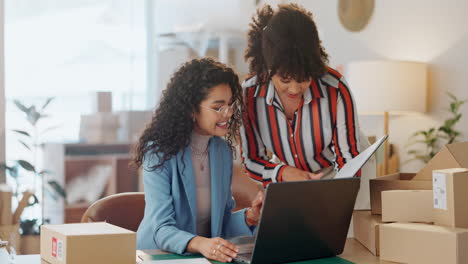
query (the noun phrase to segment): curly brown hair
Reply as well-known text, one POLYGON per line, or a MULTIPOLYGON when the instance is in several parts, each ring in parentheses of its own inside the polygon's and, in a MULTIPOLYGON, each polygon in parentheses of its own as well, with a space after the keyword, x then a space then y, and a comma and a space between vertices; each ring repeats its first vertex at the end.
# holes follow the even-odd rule
POLYGON ((296 4, 287 4, 283 5, 279 5, 276 13, 268 4, 257 10, 257 14, 252 19, 248 33, 248 46, 244 56, 246 61, 249 61, 251 74, 256 74, 260 83, 264 83, 276 74, 286 78, 291 78, 297 81, 303 81, 312 78, 320 77, 327 72, 328 56, 320 41, 316 25, 313 20, 311 13, 302 7, 296 4))
MULTIPOLYGON (((191 134, 194 127, 193 117, 193 113, 200 111, 200 104, 207 96, 212 87, 222 84, 226 84, 230 86, 232 93, 232 102, 237 106, 242 105, 242 93, 238 77, 232 69, 221 63, 217 62, 210 58, 204 58, 200 59, 194 59, 184 64, 174 73, 162 95, 161 101, 154 114, 151 121, 146 127, 137 144, 133 161, 133 165, 137 167, 142 166, 146 154, 156 154, 158 158, 157 164, 148 168, 150 170, 154 170, 160 167, 168 160, 177 154, 180 150, 184 150, 190 143, 191 134)), ((241 116, 240 107, 235 107, 234 113, 229 121, 228 128, 228 132, 225 138, 231 148, 234 149, 233 145, 241 123, 241 116)))

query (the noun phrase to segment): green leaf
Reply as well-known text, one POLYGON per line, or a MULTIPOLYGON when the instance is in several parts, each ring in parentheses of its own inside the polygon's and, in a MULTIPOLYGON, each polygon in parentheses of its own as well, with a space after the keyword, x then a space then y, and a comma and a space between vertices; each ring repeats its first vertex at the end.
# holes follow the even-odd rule
POLYGON ((42 176, 42 175, 49 174, 49 175, 53 174, 53 172, 48 170, 43 170, 37 173, 42 176))
POLYGON ((23 146, 29 150, 31 150, 31 147, 27 144, 21 140, 18 140, 23 146))
POLYGON ((40 113, 36 111, 36 109, 34 105, 31 107, 27 113, 27 119, 29 123, 33 126, 35 126, 37 122, 41 117, 40 113))
POLYGON ((8 166, 4 163, 0 163, 0 171, 5 171, 9 173, 11 177, 15 178, 17 176, 17 172, 16 175, 14 175, 15 171, 15 168, 14 167, 10 167, 8 166))
POLYGON ((453 94, 448 91, 446 93, 452 100, 456 101, 457 99, 453 94))
POLYGON ((9 168, 9 172, 10 176, 16 180, 18 179, 18 171, 19 165, 15 165, 15 166, 9 168))
POLYGON ((59 126, 51 126, 53 127, 49 127, 40 132, 41 135, 49 131, 59 128, 59 126))
POLYGON ((55 97, 49 97, 44 104, 41 109, 42 112, 49 104, 54 98, 55 97))
POLYGON ((28 108, 22 104, 19 100, 14 100, 14 104, 16 105, 18 109, 27 114, 28 114, 29 110, 29 108, 28 108))
POLYGON ((54 193, 48 188, 44 188, 44 191, 46 195, 48 195, 53 199, 55 200, 53 201, 57 201, 58 199, 57 195, 54 193))
POLYGON ((66 193, 65 191, 57 181, 53 180, 49 180, 48 183, 56 193, 58 193, 61 197, 66 198, 66 193))
POLYGON ((32 137, 31 136, 28 132, 21 130, 11 130, 14 132, 28 137, 32 137))
POLYGON ((35 172, 36 172, 35 168, 32 164, 27 161, 23 160, 19 160, 17 161, 20 166, 24 169, 28 171, 35 172))

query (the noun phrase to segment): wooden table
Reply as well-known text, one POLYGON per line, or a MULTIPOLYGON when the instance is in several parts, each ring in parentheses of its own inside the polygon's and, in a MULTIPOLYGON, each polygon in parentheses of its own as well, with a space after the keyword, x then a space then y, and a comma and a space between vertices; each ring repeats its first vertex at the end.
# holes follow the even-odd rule
MULTIPOLYGON (((360 243, 354 239, 351 238, 347 240, 344 252, 339 256, 342 258, 348 260, 357 264, 391 264, 394 262, 383 261, 379 260, 379 258, 373 255, 364 247, 360 243)), ((39 255, 20 255, 16 257, 16 264, 39 264, 41 263, 39 255)), ((165 253, 159 250, 146 250, 144 251, 137 251, 137 253, 156 254, 165 253)), ((136 264, 141 264, 142 260, 138 260, 136 264)))

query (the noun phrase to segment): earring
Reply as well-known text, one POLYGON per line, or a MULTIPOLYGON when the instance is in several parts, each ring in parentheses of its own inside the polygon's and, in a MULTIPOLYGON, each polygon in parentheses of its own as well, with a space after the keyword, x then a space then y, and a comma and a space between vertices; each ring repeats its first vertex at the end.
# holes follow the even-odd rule
POLYGON ((194 124, 196 121, 195 117, 193 115, 192 120, 194 124))

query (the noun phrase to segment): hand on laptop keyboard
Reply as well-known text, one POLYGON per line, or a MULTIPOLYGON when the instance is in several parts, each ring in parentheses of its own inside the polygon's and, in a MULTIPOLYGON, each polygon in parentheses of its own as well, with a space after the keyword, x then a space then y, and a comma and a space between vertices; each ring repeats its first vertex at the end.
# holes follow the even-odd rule
POLYGON ((239 250, 236 246, 229 242, 223 239, 218 237, 214 238, 208 238, 197 236, 192 239, 189 243, 187 248, 189 252, 200 253, 207 258, 217 261, 224 262, 230 262, 236 257, 239 250))

